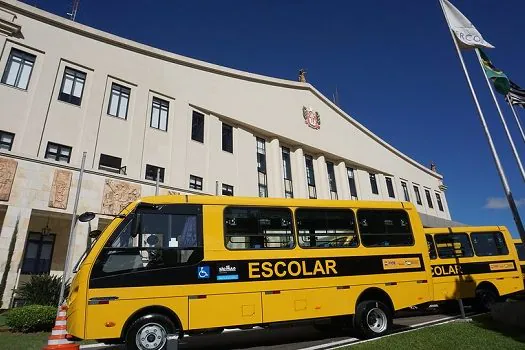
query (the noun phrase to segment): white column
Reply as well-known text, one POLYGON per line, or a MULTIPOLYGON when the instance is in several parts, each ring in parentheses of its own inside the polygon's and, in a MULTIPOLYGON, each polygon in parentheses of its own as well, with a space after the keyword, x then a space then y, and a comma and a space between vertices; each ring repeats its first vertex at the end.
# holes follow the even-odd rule
POLYGON ((346 163, 343 161, 339 161, 335 167, 335 172, 337 184, 338 192, 338 199, 350 199, 351 197, 350 192, 350 188, 346 168, 346 163))
POLYGON ((2 298, 2 308, 8 308, 9 306, 18 275, 18 271, 21 266, 21 261, 23 257, 23 252, 25 245, 29 223, 31 215, 31 209, 12 206, 9 206, 4 220, 0 236, 1 238, 0 243, 0 272, 3 274, 6 268, 7 258, 10 244, 16 228, 16 241, 6 282, 6 286, 2 298))
POLYGON ((314 162, 314 168, 316 180, 317 196, 320 199, 330 199, 328 179, 326 163, 326 159, 323 155, 319 155, 314 162))
POLYGON ((308 198, 306 175, 306 170, 305 165, 304 154, 303 149, 299 147, 294 150, 292 160, 292 164, 293 168, 292 173, 292 178, 295 198, 308 198))
POLYGON ((274 138, 267 143, 267 169, 268 191, 269 197, 284 197, 284 185, 282 165, 282 160, 280 143, 278 139, 274 138))

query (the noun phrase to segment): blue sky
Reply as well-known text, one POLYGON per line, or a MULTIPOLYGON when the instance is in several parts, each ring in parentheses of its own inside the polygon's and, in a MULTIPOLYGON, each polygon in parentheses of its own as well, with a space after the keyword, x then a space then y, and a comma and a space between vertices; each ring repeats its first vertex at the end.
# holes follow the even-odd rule
MULTIPOLYGON (((446 196, 454 220, 474 225, 495 224, 506 225, 517 235, 510 211, 505 205, 503 190, 438 1, 399 1, 383 0, 325 1, 289 0, 243 1, 239 0, 207 1, 82 0, 77 17, 78 22, 130 39, 187 56, 221 65, 266 75, 295 80, 299 69, 306 68, 308 81, 330 98, 337 86, 341 108, 395 147, 425 165, 435 162, 448 188, 446 196)), ((525 86, 525 46, 521 35, 525 1, 454 0, 454 4, 470 19, 487 40, 497 48, 488 52, 494 64, 520 85, 525 86)), ((463 52, 513 192, 525 221, 525 188, 474 53, 463 52)), ((70 11, 72 0, 25 0, 30 4, 62 16, 70 11)), ((521 139, 509 108, 503 104, 503 109, 521 155, 525 156, 525 144, 521 139)), ((525 110, 520 110, 521 115, 525 118, 525 110)))

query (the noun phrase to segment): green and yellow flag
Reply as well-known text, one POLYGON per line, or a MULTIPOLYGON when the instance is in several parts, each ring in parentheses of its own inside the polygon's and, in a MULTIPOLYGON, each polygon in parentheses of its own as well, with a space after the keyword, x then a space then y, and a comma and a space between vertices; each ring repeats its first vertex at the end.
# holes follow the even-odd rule
POLYGON ((494 66, 486 54, 480 49, 479 50, 482 61, 484 70, 486 75, 493 83, 495 89, 500 93, 505 96, 509 93, 510 89, 510 82, 507 76, 500 70, 494 66))

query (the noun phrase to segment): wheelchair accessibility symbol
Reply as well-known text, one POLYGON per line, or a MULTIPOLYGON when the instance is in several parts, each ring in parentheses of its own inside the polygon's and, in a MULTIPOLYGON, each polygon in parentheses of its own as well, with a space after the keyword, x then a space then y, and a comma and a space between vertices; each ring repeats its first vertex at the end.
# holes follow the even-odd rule
POLYGON ((210 277, 210 267, 208 266, 199 266, 197 269, 198 280, 199 279, 209 279, 210 277))

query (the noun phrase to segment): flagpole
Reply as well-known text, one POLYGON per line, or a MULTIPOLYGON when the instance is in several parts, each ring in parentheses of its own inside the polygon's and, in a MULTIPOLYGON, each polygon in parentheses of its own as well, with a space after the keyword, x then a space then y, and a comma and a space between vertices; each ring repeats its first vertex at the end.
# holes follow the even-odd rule
POLYGON ((525 143, 525 134, 522 127, 518 117, 517 112, 516 112, 513 104, 512 103, 510 98, 508 98, 508 102, 510 106, 514 116, 519 129, 523 140, 525 143))
POLYGON ((439 0, 442 10, 454 44, 468 84, 477 109, 479 117, 485 133, 496 167, 506 195, 506 197, 519 233, 522 240, 525 242, 525 231, 508 183, 507 179, 505 175, 490 132, 487 125, 476 94, 474 89, 458 44, 447 17, 442 0, 439 0))
POLYGON ((484 76, 498 111, 500 118, 505 130, 508 139, 519 167, 523 179, 525 182, 525 171, 522 163, 513 140, 512 136, 509 131, 508 127, 498 102, 492 85, 490 81, 487 76, 483 67, 483 63, 478 49, 476 48, 475 50, 483 75, 484 76))

